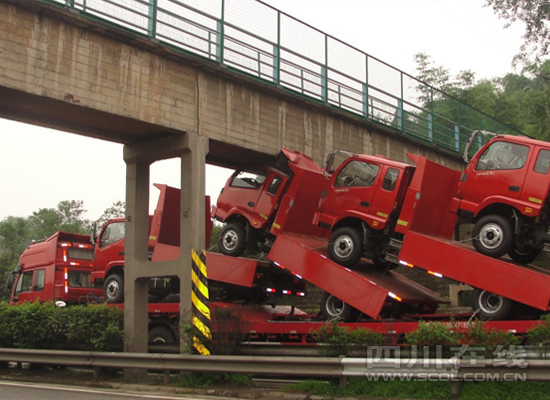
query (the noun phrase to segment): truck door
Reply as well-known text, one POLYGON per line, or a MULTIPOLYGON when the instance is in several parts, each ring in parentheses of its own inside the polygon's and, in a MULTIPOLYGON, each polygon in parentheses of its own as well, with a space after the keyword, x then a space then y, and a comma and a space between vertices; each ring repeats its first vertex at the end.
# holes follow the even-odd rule
POLYGON ((527 202, 543 205, 545 200, 548 196, 548 192, 550 188, 550 150, 536 146, 533 152, 534 157, 532 157, 531 162, 527 169, 527 174, 524 185, 525 188, 522 192, 521 199, 527 202))
POLYGON ((493 196, 502 196, 514 199, 520 198, 528 167, 528 158, 530 147, 525 145, 503 141, 495 141, 477 158, 473 158, 467 169, 466 177, 466 181, 462 183, 463 190, 462 194, 462 198, 469 202, 473 203, 477 208, 486 198, 493 196))
POLYGON ((372 214, 380 218, 389 219, 392 213, 398 205, 396 204, 398 191, 398 180, 400 180, 402 175, 400 170, 394 167, 384 166, 380 175, 382 178, 380 179, 376 189, 376 193, 372 201, 371 210, 372 214))
POLYGON ((94 260, 94 266, 97 271, 103 271, 105 272, 109 265, 115 263, 118 265, 122 265, 124 260, 124 244, 125 224, 124 220, 119 221, 114 221, 105 225, 98 239, 94 260))
POLYGON ((377 180, 381 167, 377 164, 359 160, 352 160, 343 166, 333 179, 333 187, 327 197, 323 207, 325 215, 336 217, 343 210, 352 213, 356 212, 364 214, 369 214, 371 210, 373 198, 375 193, 377 180))
POLYGON ((13 302, 22 303, 27 301, 31 302, 40 300, 44 301, 51 300, 52 293, 48 299, 45 293, 44 295, 45 281, 45 269, 37 269, 39 270, 27 271, 19 275, 13 296, 13 302))
POLYGON ((280 173, 274 172, 270 172, 264 182, 254 210, 259 217, 264 220, 268 220, 279 205, 286 181, 286 177, 280 173))
POLYGON ((259 171, 251 171, 241 170, 234 173, 220 195, 217 204, 218 208, 226 213, 233 208, 237 208, 247 212, 253 212, 257 205, 262 189, 267 174, 259 171))

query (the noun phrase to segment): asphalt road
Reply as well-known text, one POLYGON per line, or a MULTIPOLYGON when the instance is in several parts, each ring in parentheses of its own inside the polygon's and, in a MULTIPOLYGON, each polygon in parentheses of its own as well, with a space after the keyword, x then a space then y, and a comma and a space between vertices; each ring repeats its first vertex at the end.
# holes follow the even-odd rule
POLYGON ((183 400, 187 399, 200 400, 201 397, 180 396, 171 394, 151 393, 126 393, 113 390, 102 389, 44 384, 40 383, 12 382, 4 381, 0 380, 0 400, 82 400, 103 400, 107 399, 112 400, 138 400, 149 399, 172 400, 183 400))

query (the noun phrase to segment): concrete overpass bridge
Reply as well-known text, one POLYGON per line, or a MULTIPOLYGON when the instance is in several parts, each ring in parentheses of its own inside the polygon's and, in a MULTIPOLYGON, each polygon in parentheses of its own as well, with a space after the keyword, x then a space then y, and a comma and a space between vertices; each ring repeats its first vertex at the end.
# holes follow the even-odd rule
POLYGON ((147 277, 179 274, 182 284, 182 316, 187 315, 190 307, 190 248, 203 248, 204 162, 234 168, 245 162, 269 162, 281 147, 303 151, 320 163, 333 148, 362 153, 379 153, 404 162, 407 152, 418 153, 457 169, 461 168, 460 153, 471 130, 480 129, 512 133, 512 129, 392 67, 269 6, 254 0, 214 0, 206 2, 191 0, 0 0, 0 117, 12 119, 124 144, 124 159, 127 165, 126 294, 125 321, 127 336, 125 347, 128 351, 145 351, 147 344, 147 277), (180 260, 151 264, 147 259, 149 167, 156 160, 181 157, 182 227, 180 260))

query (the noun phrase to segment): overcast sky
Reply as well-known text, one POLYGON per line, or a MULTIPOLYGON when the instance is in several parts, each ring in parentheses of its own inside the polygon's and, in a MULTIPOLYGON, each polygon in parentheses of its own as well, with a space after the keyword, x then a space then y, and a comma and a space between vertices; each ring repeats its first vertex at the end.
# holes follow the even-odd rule
MULTIPOLYGON (((504 30, 505 21, 497 18, 491 9, 484 6, 484 0, 263 0, 264 2, 289 14, 330 35, 335 37, 414 76, 415 72, 414 54, 423 52, 431 56, 436 64, 446 66, 454 76, 462 70, 473 70, 478 79, 497 77, 512 71, 511 61, 522 43, 523 26, 518 24, 504 30)), ((1 192, 0 220, 8 216, 27 216, 41 208, 55 208, 61 200, 83 200, 88 219, 96 219, 114 202, 125 199, 125 165, 122 159, 122 145, 0 119, 0 130, 2 141, 0 148, 1 192)), ((179 187, 178 163, 171 161, 164 161, 152 167, 151 181, 179 187)), ((207 194, 213 195, 213 203, 230 172, 208 166, 207 171, 207 194)))

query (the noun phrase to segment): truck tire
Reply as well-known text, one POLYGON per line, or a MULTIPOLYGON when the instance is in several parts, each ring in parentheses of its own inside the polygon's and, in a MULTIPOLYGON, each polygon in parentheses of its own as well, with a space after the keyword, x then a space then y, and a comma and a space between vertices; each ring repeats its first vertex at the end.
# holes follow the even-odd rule
POLYGON ((505 319, 511 316, 514 303, 512 300, 481 289, 475 288, 472 295, 472 308, 474 311, 478 311, 479 315, 484 319, 501 320, 505 319))
POLYGON ((350 267, 356 264, 360 260, 363 254, 362 234, 354 228, 348 227, 337 228, 332 234, 328 246, 328 252, 331 259, 342 266, 350 267))
POLYGON ((104 283, 103 290, 104 299, 109 303, 124 303, 124 280, 122 275, 118 274, 113 274, 108 276, 104 283))
POLYGON ((495 258, 498 258, 509 252, 513 244, 513 230, 512 225, 508 219, 502 216, 494 214, 496 215, 488 215, 481 218, 476 222, 472 233, 474 246, 479 253, 495 258))
POLYGON ((242 224, 234 222, 225 225, 221 231, 218 242, 220 250, 222 254, 231 256, 238 257, 243 254, 246 248, 246 234, 245 229, 242 224))
POLYGON ((524 264, 529 264, 536 260, 540 254, 542 250, 533 248, 529 249, 524 252, 522 252, 516 249, 513 245, 512 248, 508 251, 508 255, 516 262, 524 264))
POLYGON ((348 322, 355 322, 360 318, 361 312, 353 307, 344 302, 333 295, 325 293, 322 298, 320 307, 322 315, 328 320, 331 321, 338 320, 348 322))
POLYGON ((148 343, 165 344, 169 345, 178 344, 173 333, 168 327, 162 326, 156 326, 149 331, 148 336, 148 343))

